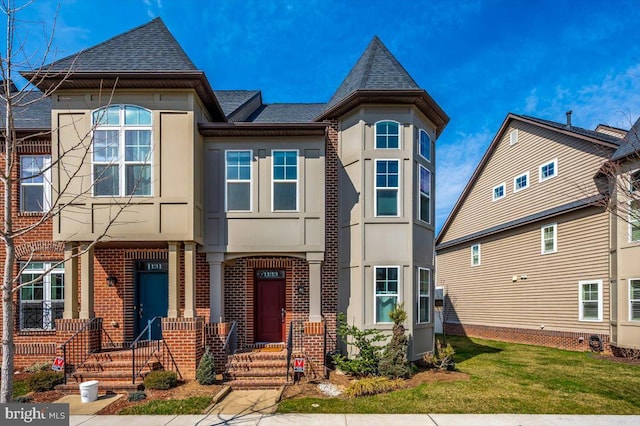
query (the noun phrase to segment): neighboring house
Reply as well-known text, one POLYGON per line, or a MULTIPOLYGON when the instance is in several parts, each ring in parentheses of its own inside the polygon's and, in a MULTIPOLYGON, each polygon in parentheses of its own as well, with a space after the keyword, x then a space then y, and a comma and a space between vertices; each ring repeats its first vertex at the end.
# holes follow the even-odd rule
MULTIPOLYGON (((16 350, 18 367, 61 353, 58 345, 80 332, 111 338, 113 346, 127 348, 152 320, 162 331, 162 338, 183 375, 192 378, 205 346, 210 346, 224 369, 225 351, 279 348, 289 344, 294 352, 308 359, 307 371, 322 369, 326 353, 336 349, 336 313, 346 311, 350 324, 391 330, 390 309, 403 302, 409 316, 405 325, 412 337, 411 359, 433 349, 433 273, 435 143, 449 119, 425 90, 421 89, 376 36, 327 104, 263 104, 260 91, 213 91, 203 71, 196 68, 159 18, 149 23, 38 70, 22 73, 27 79, 46 71, 35 83, 41 91, 55 90, 36 110, 22 111, 41 119, 24 131, 52 131, 51 140, 36 140, 34 149, 20 152, 20 173, 28 178, 52 163, 51 178, 25 179, 15 217, 35 221, 51 207, 64 209, 39 232, 25 235, 18 251, 20 266, 25 266, 24 280, 67 258, 65 264, 46 273, 42 281, 22 289, 17 298, 16 350)), ((278 384, 257 376, 235 375, 237 385, 278 384)))
MULTIPOLYGON (((597 132, 572 126, 568 115, 567 124, 563 124, 509 113, 453 209, 436 240, 437 262, 437 284, 445 290, 445 330, 450 333, 581 350, 589 349, 590 336, 596 335, 605 348, 617 343, 615 322, 610 327, 610 316, 616 305, 611 300, 612 293, 609 249, 611 217, 606 207, 606 185, 594 176, 620 145, 624 131, 602 125, 597 132)), ((635 327, 634 345, 640 344, 640 334, 635 327)), ((627 265, 633 262, 632 257, 621 259, 627 265)))
POLYGON ((639 118, 624 138, 620 146, 601 170, 605 177, 612 179, 611 190, 612 194, 611 243, 611 343, 614 353, 621 356, 640 355, 640 136, 640 120, 639 118))

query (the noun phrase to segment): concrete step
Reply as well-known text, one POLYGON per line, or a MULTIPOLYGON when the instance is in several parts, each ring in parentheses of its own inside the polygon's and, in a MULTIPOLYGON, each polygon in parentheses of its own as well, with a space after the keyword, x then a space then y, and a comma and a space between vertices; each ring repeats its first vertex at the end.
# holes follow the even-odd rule
POLYGON ((267 377, 282 378, 282 377, 286 378, 286 369, 251 369, 246 371, 238 370, 229 370, 227 374, 230 378, 237 378, 241 377, 248 378, 262 378, 267 377))
POLYGON ((90 371, 92 372, 77 371, 73 373, 69 376, 68 381, 72 381, 74 380, 78 383, 86 381, 95 380, 102 382, 122 382, 131 381, 132 374, 132 370, 115 370, 113 371, 90 371))
POLYGON ((286 358, 287 354, 286 351, 280 351, 276 352, 249 352, 237 353, 229 357, 233 362, 243 362, 248 363, 256 361, 270 361, 277 360, 282 361, 283 359, 286 363, 286 358))
POLYGON ((232 361, 229 367, 230 370, 247 370, 264 368, 277 369, 277 368, 286 369, 286 359, 279 360, 270 360, 272 359, 264 360, 260 359, 252 362, 244 361, 232 361))

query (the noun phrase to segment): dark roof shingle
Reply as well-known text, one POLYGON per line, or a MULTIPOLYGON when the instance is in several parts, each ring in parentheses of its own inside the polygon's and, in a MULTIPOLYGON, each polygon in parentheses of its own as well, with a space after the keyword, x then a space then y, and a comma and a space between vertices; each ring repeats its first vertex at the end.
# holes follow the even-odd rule
MULTIPOLYGON (((26 91, 22 94, 18 94, 17 104, 14 108, 14 125, 17 130, 51 130, 51 115, 52 105, 50 97, 44 97, 43 93, 34 89, 33 91, 26 91)), ((6 102, 0 102, 0 123, 4 124, 5 118, 6 106, 6 102)))
POLYGON ((324 110, 326 104, 310 103, 284 103, 280 104, 272 104, 264 105, 257 109, 247 120, 248 122, 263 123, 303 123, 310 122, 324 110))
POLYGON ((214 93, 225 115, 228 117, 247 102, 260 93, 260 90, 214 90, 214 93))
POLYGON ((612 161, 616 161, 621 160, 635 153, 640 154, 640 118, 634 123, 634 124, 620 143, 620 147, 615 151, 611 158, 612 161))
POLYGON ((620 145, 621 141, 620 138, 604 133, 578 127, 571 125, 571 126, 561 123, 529 116, 516 114, 512 115, 519 117, 562 130, 573 132, 577 134, 597 139, 609 143, 620 145))

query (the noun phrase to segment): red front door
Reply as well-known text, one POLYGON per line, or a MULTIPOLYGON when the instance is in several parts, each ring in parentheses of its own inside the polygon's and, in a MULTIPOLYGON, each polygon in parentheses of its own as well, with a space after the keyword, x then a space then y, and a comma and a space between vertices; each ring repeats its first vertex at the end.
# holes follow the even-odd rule
POLYGON ((282 342, 283 338, 285 299, 285 280, 258 280, 256 283, 256 313, 255 342, 282 342))

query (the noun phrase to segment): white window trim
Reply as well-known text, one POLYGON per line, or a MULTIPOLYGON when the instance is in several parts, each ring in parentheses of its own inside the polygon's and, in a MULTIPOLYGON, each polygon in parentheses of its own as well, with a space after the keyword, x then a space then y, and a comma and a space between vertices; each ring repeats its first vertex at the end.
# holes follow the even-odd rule
POLYGON ((153 157, 154 147, 153 122, 153 111, 138 105, 132 104, 114 104, 101 107, 91 111, 92 123, 93 127, 92 131, 91 150, 90 154, 91 158, 91 189, 92 197, 101 198, 113 198, 132 197, 136 198, 153 197, 154 193, 154 176, 153 157), (118 160, 109 162, 95 162, 93 158, 94 151, 93 138, 93 131, 100 130, 117 130, 119 134, 118 149, 118 160), (148 162, 130 161, 125 161, 125 130, 148 130, 150 133, 150 157, 148 162), (95 195, 94 165, 100 165, 118 165, 119 194, 115 195, 95 195), (147 195, 142 195, 126 194, 126 165, 133 165, 131 164, 150 165, 150 193, 147 195), (141 125, 125 125, 125 107, 129 106, 139 108, 151 112, 151 124, 143 126, 141 125), (93 114, 97 111, 115 106, 119 107, 119 125, 100 125, 93 122, 93 114))
POLYGON ((419 154, 421 158, 425 159, 427 162, 431 162, 432 152, 432 141, 431 137, 428 132, 427 132, 423 129, 419 129, 418 138, 418 154, 419 154), (429 158, 425 157, 422 153, 420 148, 421 146, 421 134, 423 133, 427 136, 428 140, 428 144, 429 158))
POLYGON ((632 294, 631 290, 633 281, 637 281, 640 286, 640 278, 630 278, 628 279, 629 287, 629 304, 628 302, 629 316, 628 314, 629 321, 636 322, 640 322, 640 319, 632 319, 632 301, 638 301, 636 302, 640 304, 640 299, 632 299, 632 294))
POLYGON ((295 149, 271 149, 271 171, 270 169, 271 176, 271 212, 281 212, 285 213, 290 212, 299 212, 300 199, 299 188, 300 175, 301 175, 300 171, 299 150, 295 149), (276 182, 295 182, 296 186, 296 210, 275 210, 274 207, 274 188, 276 182), (274 155, 275 152, 296 152, 296 177, 295 181, 290 179, 280 179, 276 180, 274 177, 274 170, 275 166, 274 155))
POLYGON ((518 143, 519 136, 518 131, 518 129, 514 129, 509 132, 509 140, 510 146, 512 146, 518 143))
MULTIPOLYGON (((20 276, 24 274, 40 275, 42 277, 43 289, 43 298, 41 299, 43 310, 46 303, 50 309, 46 312, 43 312, 43 323, 47 323, 51 326, 47 328, 42 327, 38 328, 25 328, 22 323, 23 319, 20 313, 18 313, 20 320, 18 327, 20 331, 39 330, 56 330, 53 326, 54 322, 51 317, 52 312, 51 303, 55 301, 58 302, 64 302, 64 299, 57 299, 53 300, 51 297, 52 293, 51 286, 52 284, 51 275, 63 275, 64 280, 64 269, 54 269, 53 266, 58 262, 52 261, 44 261, 36 263, 43 263, 43 268, 39 269, 26 269, 21 272, 20 276)), ((19 304, 18 309, 21 309, 23 300, 20 291, 19 298, 19 304)))
POLYGON ((579 321, 586 322, 602 322, 603 312, 603 301, 602 284, 602 280, 583 280, 579 282, 578 288, 579 302, 579 321), (583 304, 582 289, 583 285, 588 284, 592 284, 595 283, 598 285, 598 319, 583 319, 583 304))
POLYGON ((21 155, 19 160, 21 168, 20 173, 22 172, 22 159, 30 157, 43 157, 43 170, 41 173, 43 179, 43 183, 27 183, 21 180, 20 181, 20 201, 19 209, 20 213, 47 213, 51 208, 51 195, 52 191, 51 176, 51 156, 47 154, 37 154, 33 155, 21 155), (38 211, 28 211, 23 209, 23 205, 24 197, 23 188, 28 186, 43 186, 43 203, 42 210, 38 211))
POLYGON ((471 245, 471 266, 473 267, 482 265, 481 264, 481 244, 479 243, 471 245), (478 261, 477 263, 474 263, 474 247, 477 247, 478 251, 477 257, 478 261))
POLYGON ((515 193, 528 188, 530 184, 530 180, 529 171, 520 174, 513 178, 513 187, 514 191, 513 192, 515 193), (522 177, 526 175, 526 186, 525 186, 521 188, 517 188, 517 179, 522 177))
POLYGON ((556 253, 557 251, 557 223, 551 223, 553 224, 548 224, 541 226, 541 254, 547 254, 556 253), (546 228, 549 228, 552 227, 554 232, 553 239, 553 249, 548 251, 545 251, 545 237, 544 232, 546 228))
POLYGON ((431 195, 432 181, 432 174, 430 170, 423 166, 419 164, 418 175, 418 216, 418 220, 424 223, 430 224, 432 216, 431 212, 432 208, 432 199, 431 195), (429 188, 430 192, 429 194, 425 194, 429 200, 429 206, 428 219, 429 220, 425 221, 421 218, 422 214, 422 207, 421 198, 423 193, 420 188, 421 172, 424 169, 429 175, 429 188))
MULTIPOLYGON (((627 223, 628 229, 628 242, 631 243, 639 243, 640 239, 636 240, 633 239, 633 226, 634 228, 632 213, 632 209, 631 205, 634 201, 638 201, 636 200, 631 200, 627 203, 629 203, 628 212, 628 225, 627 223)), ((640 226, 640 217, 638 220, 638 226, 640 226)))
POLYGON ((539 182, 543 182, 552 178, 558 176, 558 159, 556 158, 543 164, 539 166, 539 182), (546 177, 543 177, 542 172, 543 167, 546 166, 551 165, 549 164, 553 164, 554 168, 554 174, 546 177))
POLYGON ((416 307, 417 319, 416 324, 428 324, 432 322, 433 315, 431 307, 435 305, 432 302, 432 274, 430 268, 418 267, 417 274, 417 287, 416 296, 417 300, 416 307), (429 288, 428 289, 427 297, 429 301, 428 312, 428 316, 427 321, 420 321, 420 301, 421 297, 420 288, 420 274, 422 270, 427 271, 429 288))
MULTIPOLYGON (((390 269, 392 268, 397 270, 398 283, 396 297, 396 306, 402 303, 400 293, 402 282, 400 274, 401 270, 400 266, 396 265, 376 265, 373 269, 373 324, 392 324, 392 321, 386 322, 377 322, 377 305, 376 301, 378 296, 376 290, 376 278, 378 269, 390 269)), ((394 295, 387 294, 386 296, 392 296, 394 295)))
POLYGON ((402 149, 402 127, 401 123, 395 120, 383 119, 384 120, 379 120, 374 123, 374 136, 373 145, 374 149, 387 150, 398 150, 402 149), (383 122, 392 122, 398 125, 398 148, 377 148, 377 127, 378 123, 382 123, 383 122))
POLYGON ((497 201, 506 197, 506 182, 504 182, 500 184, 493 187, 492 192, 492 201, 497 201), (495 194, 495 190, 501 187, 502 187, 503 189, 502 194, 503 192, 503 195, 499 197, 496 198, 495 194))
POLYGON ((232 149, 224 150, 224 159, 225 187, 224 189, 225 193, 225 211, 230 212, 253 212, 253 162, 252 160, 253 156, 253 152, 251 149, 245 150, 232 149), (249 184, 250 191, 249 194, 249 210, 228 210, 228 183, 246 183, 247 180, 239 179, 227 179, 227 169, 228 165, 227 160, 227 152, 248 152, 250 156, 250 161, 249 166, 250 176, 248 180, 249 184))
MULTIPOLYGON (((374 162, 374 203, 374 217, 401 217, 402 213, 400 209, 401 203, 400 201, 401 199, 400 185, 401 181, 402 173, 400 160, 396 159, 375 159, 374 162), (398 186, 395 188, 397 190, 396 205, 397 215, 378 215, 377 206, 377 192, 379 188, 377 185, 377 164, 382 161, 395 161, 398 165, 398 186)), ((382 187, 379 189, 395 189, 393 187, 382 187)))

